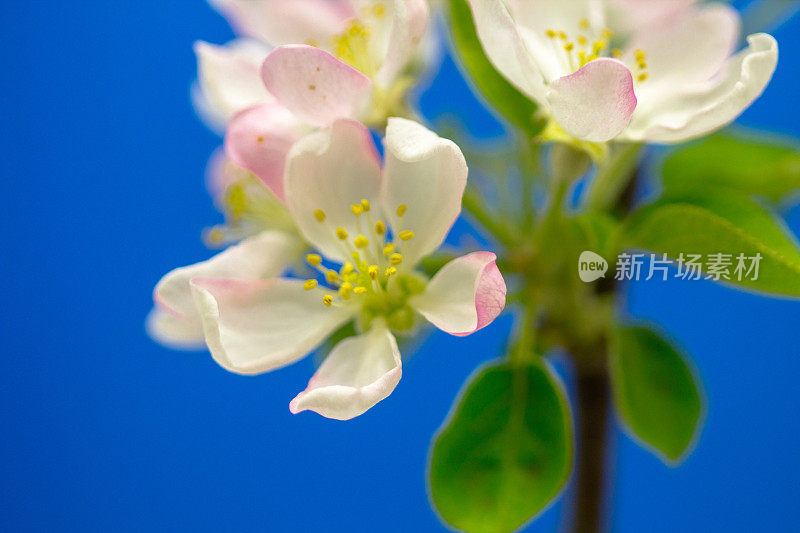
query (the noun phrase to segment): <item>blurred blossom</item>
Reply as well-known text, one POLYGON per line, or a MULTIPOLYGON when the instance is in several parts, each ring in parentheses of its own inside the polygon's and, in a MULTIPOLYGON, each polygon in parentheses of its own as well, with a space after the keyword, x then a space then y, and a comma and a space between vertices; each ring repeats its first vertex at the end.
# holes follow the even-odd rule
POLYGON ((662 143, 679 142, 708 133, 731 122, 762 93, 777 66, 777 42, 768 34, 749 35, 747 48, 735 54, 741 28, 738 13, 726 4, 657 0, 566 0, 554 3, 548 0, 469 0, 474 13, 479 36, 488 56, 498 70, 529 97, 537 101, 550 120, 543 137, 566 142, 602 143, 611 140, 662 143))

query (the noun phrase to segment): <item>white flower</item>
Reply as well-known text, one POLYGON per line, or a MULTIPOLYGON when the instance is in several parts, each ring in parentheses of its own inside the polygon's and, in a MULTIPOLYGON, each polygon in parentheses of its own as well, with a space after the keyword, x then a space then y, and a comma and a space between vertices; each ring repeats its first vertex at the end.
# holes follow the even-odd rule
POLYGON ((155 295, 161 307, 193 322, 199 317, 211 355, 224 369, 243 374, 257 374, 289 364, 308 354, 335 331, 354 319, 360 334, 339 342, 303 391, 289 404, 293 413, 310 409, 330 418, 345 419, 357 416, 390 394, 401 377, 401 359, 393 333, 412 333, 419 315, 451 335, 467 335, 489 324, 505 306, 506 287, 491 252, 477 252, 455 259, 443 267, 430 281, 413 269, 421 259, 438 249, 459 213, 467 176, 466 162, 457 146, 409 120, 390 118, 386 135, 386 160, 384 169, 366 126, 349 119, 337 119, 332 125, 302 139, 291 150, 285 180, 286 203, 301 233, 320 253, 307 255, 308 264, 319 271, 320 277, 306 280, 276 277, 274 258, 282 253, 282 244, 271 235, 240 244, 208 262, 172 272, 159 284, 155 295))
POLYGON ((739 17, 734 9, 721 3, 697 4, 689 0, 646 0, 637 4, 631 0, 469 0, 475 17, 478 34, 488 56, 499 71, 528 96, 537 101, 551 120, 549 135, 564 135, 581 141, 602 142, 613 140, 664 143, 679 142, 708 133, 731 122, 761 94, 773 74, 777 61, 777 42, 766 33, 748 36, 749 46, 734 55, 739 35, 739 17))
POLYGON ((224 14, 243 37, 226 46, 217 46, 201 42, 196 44, 199 78, 194 100, 198 111, 215 129, 226 131, 225 151, 233 162, 257 175, 282 200, 283 171, 288 150, 302 136, 341 117, 355 118, 369 124, 382 124, 389 115, 398 114, 411 79, 406 72, 418 57, 421 41, 428 25, 429 11, 426 0, 365 1, 293 0, 214 0, 213 4, 224 14))

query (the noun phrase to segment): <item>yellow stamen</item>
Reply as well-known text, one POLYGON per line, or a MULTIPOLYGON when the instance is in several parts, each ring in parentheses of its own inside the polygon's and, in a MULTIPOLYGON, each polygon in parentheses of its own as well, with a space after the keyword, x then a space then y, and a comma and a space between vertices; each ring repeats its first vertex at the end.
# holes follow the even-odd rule
POLYGON ((403 259, 402 260, 402 255, 398 253, 392 253, 389 259, 391 264, 391 265, 396 266, 402 263, 403 259))
POLYGON ((325 294, 327 295, 324 295, 322 300, 324 305, 329 308, 333 303, 333 297, 330 295, 325 294))
POLYGON ((352 295, 353 291, 353 287, 351 283, 347 282, 339 288, 339 293, 343 300, 349 300, 352 295))
POLYGON ((563 31, 559 31, 558 34, 559 38, 562 40, 566 41, 567 39, 567 34, 563 31))
POLYGON ((316 209, 314 212, 315 219, 319 222, 324 222, 326 218, 326 215, 324 211, 320 209, 316 209))
POLYGON ((372 280, 378 279, 377 278, 379 270, 379 269, 377 265, 370 265, 367 271, 369 276, 372 280))
POLYGON ((352 205, 351 206, 351 211, 352 211, 354 215, 361 215, 364 211, 364 210, 361 204, 354 204, 352 205))
POLYGON ((622 52, 618 49, 613 49, 612 52, 613 57, 618 58, 619 58, 622 56, 622 52))
POLYGON ((335 230, 336 234, 337 237, 341 240, 346 240, 348 236, 348 235, 347 231, 340 227, 335 230))
POLYGON ((608 40, 609 40, 613 37, 614 33, 612 30, 608 29, 604 29, 601 33, 603 39, 608 40))
POLYGON ((392 266, 387 268, 384 273, 387 278, 397 273, 397 269, 396 268, 392 266))
POLYGON ((359 234, 353 241, 356 248, 361 249, 366 248, 369 244, 369 240, 363 235, 359 234))
POLYGON ((333 284, 339 281, 339 276, 337 272, 333 270, 328 270, 325 274, 326 279, 328 283, 333 284))
POLYGON ((308 254, 306 257, 306 261, 313 266, 319 266, 321 263, 322 259, 320 255, 316 254, 308 254))
POLYGON ((634 51, 634 58, 638 61, 642 61, 646 59, 646 54, 644 50, 638 49, 634 51))
POLYGON ((578 42, 580 46, 585 47, 587 43, 587 39, 585 36, 581 35, 579 35, 577 39, 577 43, 578 42))
POLYGON ((645 81, 649 76, 650 75, 646 72, 645 72, 638 74, 637 79, 640 83, 641 82, 645 81))
POLYGON ((415 236, 414 232, 410 230, 407 230, 400 232, 399 236, 401 240, 406 241, 410 240, 411 239, 415 236))
POLYGON ((387 229, 385 225, 382 221, 376 221, 374 229, 376 234, 379 235, 383 235, 386 233, 386 229, 387 229))
POLYGON ((557 35, 557 34, 554 30, 550 29, 548 29, 547 31, 546 29, 546 34, 549 38, 554 39, 557 35))
POLYGON ((357 251, 355 251, 351 253, 351 256, 355 264, 359 265, 361 264, 361 260, 360 255, 357 251))
POLYGON ((366 199, 362 199, 360 203, 362 207, 363 212, 366 212, 370 211, 371 207, 370 202, 366 199))
POLYGON ((582 18, 579 22, 580 27, 585 30, 590 28, 589 20, 587 18, 582 18))
POLYGON ((601 51, 607 46, 607 42, 604 40, 598 40, 593 43, 593 50, 595 54, 599 53, 601 51))
POLYGON ((348 261, 342 267, 340 271, 341 276, 346 276, 354 272, 355 268, 353 264, 352 263, 348 261))
POLYGON ((367 292, 367 288, 362 286, 356 286, 353 290, 355 294, 359 295, 364 294, 367 292))
POLYGON ((563 47, 565 51, 570 52, 574 49, 574 43, 570 42, 567 42, 563 47))
POLYGON ((646 61, 642 60, 641 60, 637 62, 637 66, 641 69, 643 70, 647 68, 647 64, 646 61))
POLYGON ((389 256, 393 253, 395 249, 395 245, 391 243, 387 243, 389 244, 386 244, 383 250, 383 254, 388 257, 389 256))
POLYGON ((317 280, 313 279, 308 279, 310 280, 305 281, 302 287, 306 290, 311 290, 315 288, 318 284, 317 280))
POLYGON ((397 216, 401 217, 405 214, 407 210, 407 205, 405 204, 401 204, 403 205, 398 206, 397 211, 397 216))

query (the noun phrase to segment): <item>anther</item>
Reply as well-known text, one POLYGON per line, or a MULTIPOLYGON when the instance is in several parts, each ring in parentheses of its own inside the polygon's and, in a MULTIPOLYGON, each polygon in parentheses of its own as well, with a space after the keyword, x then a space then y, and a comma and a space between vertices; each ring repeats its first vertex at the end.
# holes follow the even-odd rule
POLYGON ((363 212, 367 212, 370 211, 371 207, 370 202, 366 199, 362 199, 360 202, 363 212))
POLYGON ((379 235, 383 235, 386 233, 386 229, 387 229, 385 225, 382 221, 377 221, 375 224, 374 229, 376 234, 379 235))
POLYGON ((321 263, 322 259, 320 255, 316 254, 309 254, 306 256, 306 260, 310 265, 315 266, 319 266, 321 263))
POLYGON ((563 47, 565 51, 570 52, 574 49, 574 43, 570 42, 567 42, 563 47))
POLYGON ((355 267, 352 263, 348 261, 342 267, 340 271, 341 276, 346 276, 354 272, 355 267))
POLYGON ((391 264, 391 265, 396 266, 402 263, 403 259, 402 260, 402 255, 398 253, 392 253, 389 259, 391 264))
POLYGON ((386 269, 384 273, 387 278, 397 273, 397 269, 395 267, 391 266, 386 269))
POLYGON ((326 307, 330 307, 333 303, 333 297, 330 295, 325 294, 322 299, 323 303, 326 307))
POLYGON ((589 24, 589 20, 586 18, 582 18, 579 22, 580 27, 585 30, 588 29, 589 29, 590 25, 589 24))
POLYGON ((355 204, 351 205, 351 210, 354 215, 361 215, 364 211, 364 210, 361 204, 355 204))
POLYGON ((646 54, 644 50, 638 49, 634 51, 634 56, 637 61, 642 61, 646 59, 646 54))
POLYGON ((367 292, 367 288, 362 286, 356 286, 353 290, 353 292, 357 295, 361 295, 366 293, 367 292))
POLYGON ((621 50, 617 49, 613 49, 612 52, 613 57, 618 58, 619 58, 623 55, 622 54, 621 50))
POLYGON ((411 239, 415 236, 414 232, 410 230, 407 230, 400 232, 399 236, 401 240, 406 241, 410 240, 411 239))
POLYGON ((366 248, 369 244, 369 240, 363 235, 359 234, 353 241, 356 248, 361 249, 366 248))
POLYGON ((353 291, 353 287, 351 283, 347 282, 339 288, 339 293, 343 300, 348 300, 352 295, 353 291))
POLYGON ((546 29, 546 34, 549 38, 554 39, 557 35, 557 34, 554 30, 550 29, 548 29, 547 31, 546 29))
POLYGON ((649 76, 650 75, 646 72, 645 72, 638 74, 637 79, 640 83, 641 82, 645 81, 649 76))
POLYGON ((339 276, 337 272, 333 270, 328 270, 325 274, 326 279, 328 283, 333 284, 339 281, 339 276))
POLYGON ((407 209, 407 205, 405 204, 401 204, 397 209, 397 216, 401 217, 406 213, 407 209))
POLYGON ((347 231, 340 227, 335 230, 336 234, 337 237, 341 240, 346 240, 348 236, 348 235, 347 231))
POLYGON ((314 289, 318 284, 317 280, 313 279, 308 279, 310 280, 305 281, 303 285, 303 288, 308 291, 314 289))
POLYGON ((373 280, 377 279, 378 273, 379 273, 379 269, 377 265, 371 265, 367 270, 369 277, 373 280))
POLYGON ((326 218, 326 215, 324 211, 320 209, 316 209, 314 212, 315 219, 319 222, 324 222, 326 218))
POLYGON ((383 254, 388 257, 389 256, 393 253, 395 249, 395 245, 391 243, 389 243, 385 245, 383 250, 383 254))
POLYGON ((567 34, 563 31, 559 31, 558 34, 559 38, 562 40, 566 41, 567 39, 567 34))
POLYGON ((585 36, 581 35, 580 34, 577 38, 577 41, 580 46, 585 47, 587 43, 587 39, 585 36))

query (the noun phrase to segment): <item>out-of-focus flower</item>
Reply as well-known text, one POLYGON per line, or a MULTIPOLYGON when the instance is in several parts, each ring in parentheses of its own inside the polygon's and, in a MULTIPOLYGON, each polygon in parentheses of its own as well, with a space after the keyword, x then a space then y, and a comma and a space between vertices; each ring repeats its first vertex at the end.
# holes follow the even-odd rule
POLYGON ((426 0, 361 1, 295 0, 214 0, 213 4, 225 15, 244 38, 222 47, 203 43, 197 43, 199 79, 195 100, 198 111, 219 129, 226 130, 226 151, 232 162, 256 174, 279 199, 283 199, 282 179, 286 155, 290 147, 304 135, 341 117, 355 118, 370 125, 383 125, 387 117, 408 114, 403 99, 419 73, 413 66, 419 62, 422 41, 428 25, 429 9, 426 0))
POLYGON ((777 62, 777 42, 766 33, 748 36, 748 47, 734 55, 740 31, 739 15, 729 6, 717 3, 697 5, 687 0, 667 1, 595 0, 469 0, 474 12, 478 34, 490 60, 503 75, 535 101, 551 119, 544 136, 558 140, 599 143, 611 140, 664 143, 679 142, 708 133, 731 122, 762 93, 773 73, 777 62))
POLYGON ((354 319, 359 334, 338 343, 303 391, 289 405, 293 413, 311 409, 329 418, 348 419, 359 415, 390 394, 401 377, 401 361, 394 333, 412 334, 420 315, 439 328, 456 336, 467 335, 489 324, 505 306, 506 287, 491 252, 476 252, 449 262, 430 281, 413 268, 440 246, 459 212, 468 170, 459 147, 409 120, 391 118, 386 133, 386 160, 384 169, 366 126, 345 118, 302 139, 291 150, 286 175, 285 202, 303 236, 319 252, 307 255, 307 263, 319 272, 319 276, 306 280, 275 277, 274 260, 284 247, 273 235, 246 241, 210 261, 173 272, 160 283, 155 295, 162 308, 202 321, 206 341, 215 360, 227 370, 252 375, 287 365, 306 355, 338 329, 354 319), (187 286, 192 288, 194 303, 187 299, 187 286))

